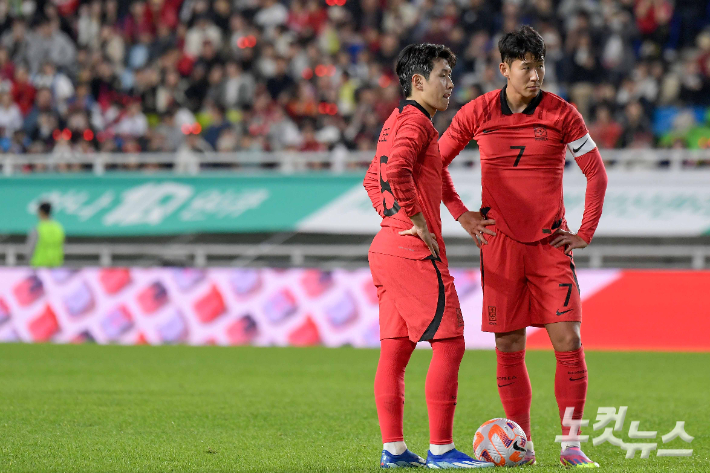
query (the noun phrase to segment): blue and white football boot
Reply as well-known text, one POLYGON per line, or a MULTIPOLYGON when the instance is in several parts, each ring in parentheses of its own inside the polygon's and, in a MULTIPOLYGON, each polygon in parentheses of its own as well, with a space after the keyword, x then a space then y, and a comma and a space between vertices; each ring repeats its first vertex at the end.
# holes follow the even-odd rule
POLYGON ((459 469, 482 468, 486 468, 495 467, 494 463, 477 460, 455 449, 453 449, 441 455, 433 455, 430 450, 428 453, 426 464, 428 468, 439 469, 459 469))
POLYGON ((380 464, 382 468, 423 468, 427 466, 426 460, 407 449, 405 452, 399 455, 395 455, 385 450, 382 451, 381 462, 380 464))

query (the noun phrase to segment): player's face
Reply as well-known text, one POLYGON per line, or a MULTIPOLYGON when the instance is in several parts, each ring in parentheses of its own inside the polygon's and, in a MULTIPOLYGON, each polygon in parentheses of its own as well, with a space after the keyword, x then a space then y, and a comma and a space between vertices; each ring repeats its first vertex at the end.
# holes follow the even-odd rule
POLYGON ((532 54, 528 53, 523 60, 517 59, 513 61, 510 65, 506 63, 501 63, 501 71, 508 80, 509 86, 522 96, 528 99, 532 99, 539 93, 544 79, 545 71, 544 58, 540 60, 536 60, 532 54))
POLYGON ((453 89, 453 83, 451 77, 451 68, 446 60, 442 59, 437 59, 434 63, 434 67, 429 77, 429 81, 423 81, 423 92, 422 97, 428 107, 436 111, 443 111, 448 108, 450 99, 453 89))

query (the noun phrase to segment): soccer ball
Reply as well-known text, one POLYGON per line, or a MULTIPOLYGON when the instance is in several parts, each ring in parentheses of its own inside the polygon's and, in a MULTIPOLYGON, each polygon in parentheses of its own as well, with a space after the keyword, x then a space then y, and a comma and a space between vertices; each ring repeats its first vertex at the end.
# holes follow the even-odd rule
POLYGON ((519 425, 511 420, 503 418, 495 418, 484 423, 476 432, 473 441, 473 447, 475 458, 482 461, 492 462, 497 466, 517 466, 523 463, 526 452, 526 447, 527 439, 525 433, 519 425))

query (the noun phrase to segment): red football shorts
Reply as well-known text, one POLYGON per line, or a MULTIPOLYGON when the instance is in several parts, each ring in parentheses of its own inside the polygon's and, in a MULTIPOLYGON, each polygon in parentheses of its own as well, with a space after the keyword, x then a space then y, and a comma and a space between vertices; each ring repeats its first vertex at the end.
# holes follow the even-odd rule
POLYGON ((464 323, 454 283, 447 266, 438 260, 431 259, 417 260, 370 252, 368 256, 373 280, 378 292, 379 306, 380 339, 407 337, 414 342, 463 336, 464 323))
POLYGON ((572 257, 565 255, 563 247, 555 248, 549 245, 555 235, 533 243, 520 243, 497 230, 497 236, 485 236, 489 243, 481 248, 481 278, 483 292, 482 331, 502 333, 513 331, 529 326, 542 327, 550 323, 582 320, 580 293, 572 257))

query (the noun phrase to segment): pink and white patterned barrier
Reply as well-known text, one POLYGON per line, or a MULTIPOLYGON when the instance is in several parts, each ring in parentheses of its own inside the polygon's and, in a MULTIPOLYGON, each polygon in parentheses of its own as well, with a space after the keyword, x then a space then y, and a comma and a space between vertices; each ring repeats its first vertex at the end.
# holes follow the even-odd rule
MULTIPOLYGON (((0 341, 45 342, 69 343, 84 342, 131 344, 169 344, 173 343, 235 345, 310 345, 379 347, 378 312, 376 292, 368 269, 324 271, 312 269, 266 269, 92 268, 78 270, 58 269, 0 268, 0 341)), ((467 346, 471 348, 492 348, 493 336, 480 332, 481 292, 478 268, 470 270, 452 270, 465 317, 467 346)), ((585 298, 615 280, 619 271, 579 271, 580 284, 585 298)))

